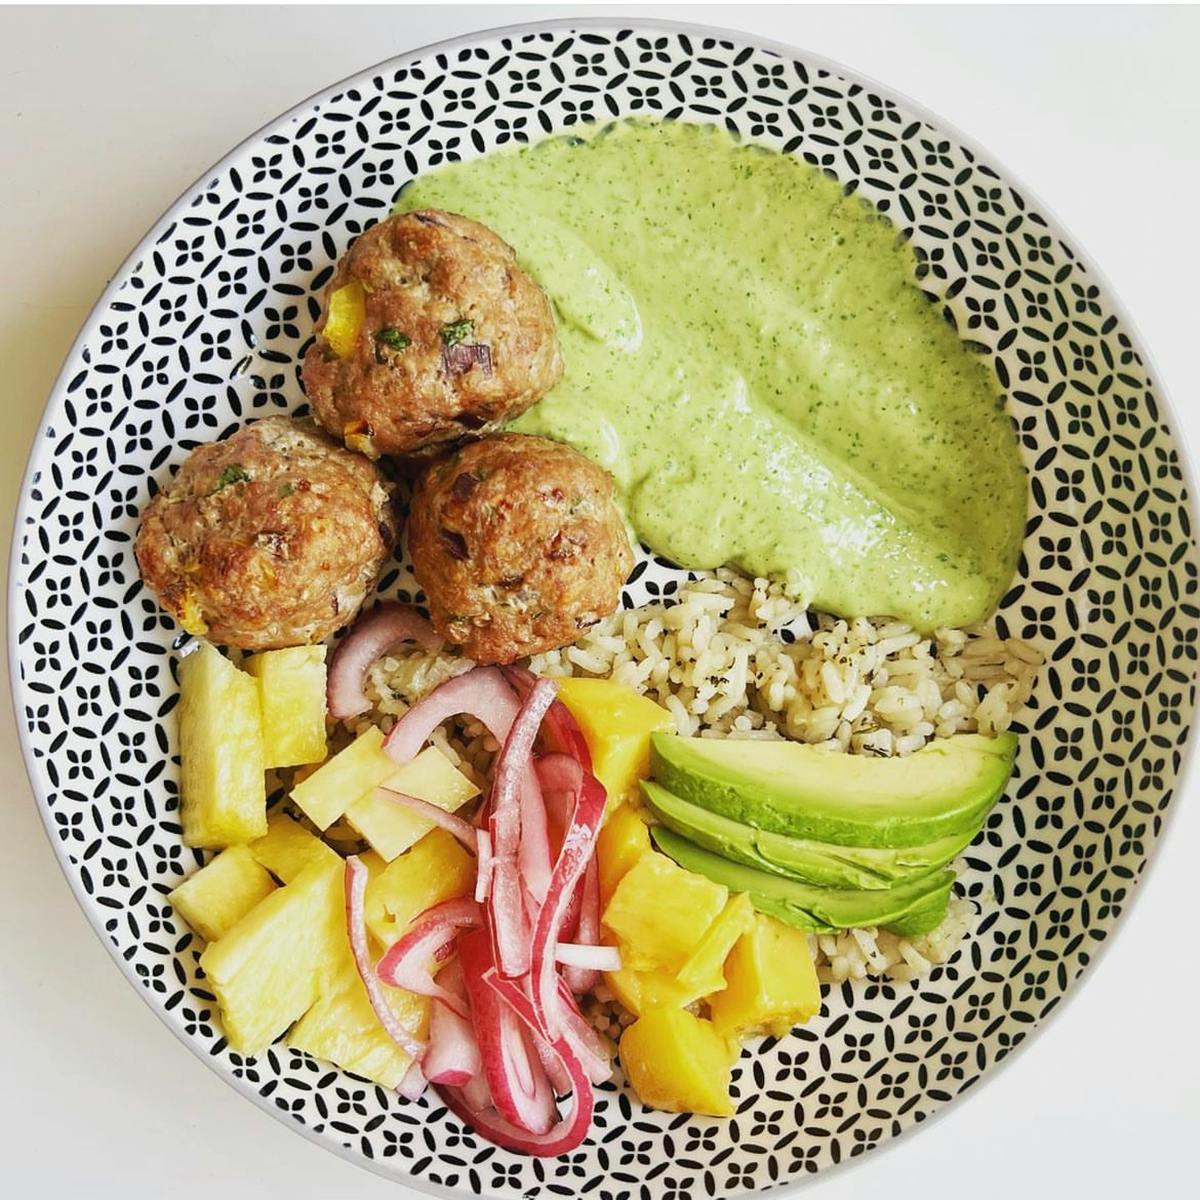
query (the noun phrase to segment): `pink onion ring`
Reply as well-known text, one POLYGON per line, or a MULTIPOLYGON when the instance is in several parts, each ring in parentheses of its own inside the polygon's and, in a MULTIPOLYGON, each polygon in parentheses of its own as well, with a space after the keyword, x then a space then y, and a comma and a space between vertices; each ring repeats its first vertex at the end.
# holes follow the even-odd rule
POLYGON ((565 1070, 555 1053, 542 1035, 538 1033, 531 1033, 532 1044, 556 1096, 564 1096, 571 1091, 571 1077, 565 1070))
POLYGON ((551 1039, 561 1033, 557 999, 559 979, 555 970, 555 953, 560 930, 574 891, 594 857, 596 837, 605 811, 606 797, 605 790, 590 773, 580 771, 580 788, 576 795, 570 824, 565 833, 562 846, 552 874, 549 890, 534 927, 530 955, 533 971, 531 999, 534 1015, 551 1039))
POLYGON ((426 1078, 433 1084, 463 1087, 482 1071, 480 1051, 466 1011, 465 992, 460 963, 452 960, 438 974, 438 984, 462 1002, 462 1014, 443 1004, 435 1004, 430 1015, 429 1044, 422 1064, 426 1078))
POLYGON ((532 775, 532 748, 543 718, 555 695, 554 686, 549 680, 538 680, 523 702, 507 733, 496 761, 491 795, 489 821, 495 855, 501 858, 518 854, 522 812, 519 795, 522 778, 527 770, 532 775))
POLYGON ((559 998, 563 1023, 563 1035, 579 1059, 592 1083, 600 1084, 612 1077, 611 1049, 601 1035, 581 1012, 566 983, 560 979, 559 986, 559 998))
POLYGON ((445 901, 426 910, 403 937, 390 947, 376 967, 375 974, 380 981, 437 1000, 461 1017, 469 1019, 469 1012, 463 999, 441 985, 433 976, 429 964, 444 961, 453 951, 459 930, 477 928, 483 923, 479 905, 473 900, 465 897, 445 901))
POLYGON ((554 697, 553 683, 540 679, 522 703, 497 758, 489 801, 488 823, 494 857, 491 894, 489 905, 497 966, 506 977, 519 977, 529 972, 530 952, 525 894, 533 898, 532 909, 541 905, 549 883, 549 850, 544 807, 533 770, 532 747, 543 717, 554 697))
POLYGON ((528 973, 530 966, 530 926, 524 901, 524 894, 518 869, 513 859, 493 857, 491 871, 491 890, 485 909, 489 916, 490 933, 495 961, 505 975, 516 978, 528 973))
MULTIPOLYGON (((457 1089, 449 1088, 439 1089, 446 1106, 466 1125, 502 1148, 543 1157, 552 1157, 571 1152, 586 1139, 594 1107, 594 1097, 586 1074, 564 1038, 558 1038, 548 1044, 571 1083, 570 1111, 554 1127, 539 1135, 531 1135, 508 1121, 496 1110, 470 1107, 457 1089)), ((487 981, 531 1030, 536 1030, 537 1023, 529 1000, 517 984, 494 975, 487 981)))
MULTIPOLYGON (((575 897, 580 903, 577 927, 574 936, 581 946, 597 946, 600 941, 600 898, 597 860, 594 853, 576 890, 575 897)), ((590 991, 599 983, 598 969, 571 964, 562 972, 571 991, 578 995, 590 991)))
POLYGON ((397 1092, 406 1100, 413 1101, 419 1100, 428 1087, 428 1082, 422 1070, 419 1062, 413 1060, 397 1088, 397 1092))
MULTIPOLYGON (((547 713, 541 732, 543 748, 548 751, 566 754, 578 761, 585 771, 591 771, 592 765, 589 747, 579 726, 569 708, 557 697, 547 713)), ((538 677, 524 667, 509 665, 499 668, 507 681, 520 698, 524 698, 532 688, 538 677)))
POLYGON ((355 965, 372 1007, 381 1025, 396 1044, 416 1062, 420 1061, 426 1046, 408 1032, 399 1021, 388 1003, 371 962, 365 920, 365 891, 368 877, 367 870, 356 855, 346 859, 344 875, 344 890, 348 937, 355 965))
POLYGON ((329 666, 327 684, 327 705, 330 715, 340 720, 360 715, 372 707, 364 689, 365 676, 371 665, 387 651, 401 641, 414 641, 430 654, 439 651, 443 643, 428 621, 410 606, 390 600, 359 616, 349 633, 336 644, 329 666))
POLYGON ((462 1088, 463 1101, 473 1109, 480 1110, 494 1107, 490 1091, 485 1075, 482 1070, 462 1088))
POLYGON ((560 942, 556 946, 555 961, 562 966, 602 972, 615 972, 621 970, 621 959, 619 950, 614 946, 560 942))
MULTIPOLYGON (((542 787, 548 818, 555 829, 554 849, 556 858, 566 831, 570 824, 576 796, 582 785, 582 767, 578 760, 568 754, 555 752, 544 755, 535 761, 535 769, 542 787)), ((565 941, 573 940, 577 932, 583 891, 582 881, 575 889, 563 918, 558 937, 565 941)))
POLYGON ((476 831, 477 861, 477 876, 474 897, 477 902, 483 903, 490 892, 493 862, 492 846, 490 833, 484 828, 480 828, 476 831))
POLYGON ((495 667, 478 667, 447 680, 431 691, 400 717, 384 742, 384 750, 401 766, 415 758, 435 729, 447 719, 467 712, 480 721, 502 745, 520 708, 518 699, 495 667))
POLYGON ((543 1069, 534 1055, 523 1025, 517 1015, 485 981, 485 976, 494 971, 491 947, 486 933, 478 930, 459 939, 459 957, 471 1013, 471 1021, 479 1046, 484 1073, 497 1111, 505 1121, 528 1134, 543 1135, 549 1131, 554 1121, 553 1093, 543 1069))
POLYGON ((416 815, 450 833, 473 854, 477 851, 476 830, 470 823, 453 813, 420 798, 379 786, 375 793, 376 797, 410 810, 416 815))

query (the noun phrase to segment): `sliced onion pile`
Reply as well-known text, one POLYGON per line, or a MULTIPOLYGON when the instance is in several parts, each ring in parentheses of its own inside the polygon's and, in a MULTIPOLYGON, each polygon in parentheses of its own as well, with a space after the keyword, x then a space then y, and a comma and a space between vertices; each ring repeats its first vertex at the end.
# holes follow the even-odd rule
MULTIPOLYGON (((474 826, 414 799, 391 793, 387 797, 440 824, 478 855, 475 895, 445 902, 426 910, 375 966, 369 962, 363 908, 366 870, 354 857, 346 865, 347 922, 354 959, 382 1026, 415 1063, 399 1089, 406 1095, 419 1095, 427 1081, 437 1088, 448 1108, 483 1137, 511 1150, 547 1157, 567 1153, 587 1136, 593 1109, 592 1087, 611 1076, 610 1048, 582 1014, 575 998, 595 985, 601 971, 620 969, 616 950, 599 944, 599 893, 594 847, 605 808, 605 791, 593 776, 586 742, 568 709, 556 698, 554 684, 517 667, 472 669, 438 686, 396 722, 384 747, 400 765, 413 759, 443 720, 466 714, 481 722, 500 743, 491 790, 474 826), (421 1042, 395 1019, 381 984, 400 987, 434 1000, 427 1042, 421 1042)), ((340 709, 355 714, 366 668, 391 645, 405 636, 426 644, 414 611, 398 605, 374 610, 344 641, 330 668, 330 712, 333 708, 335 667, 340 709)))

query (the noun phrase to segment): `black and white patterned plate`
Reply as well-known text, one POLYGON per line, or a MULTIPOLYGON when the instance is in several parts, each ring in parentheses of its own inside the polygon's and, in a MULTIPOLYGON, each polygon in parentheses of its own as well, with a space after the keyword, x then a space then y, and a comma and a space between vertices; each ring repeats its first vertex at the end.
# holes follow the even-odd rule
MULTIPOLYGON (((794 1182, 878 1147, 975 1085, 1049 1017, 1104 943, 1135 892, 1173 796, 1193 710, 1198 628, 1196 546, 1181 457, 1143 351, 1107 288, 1064 233, 975 148, 909 103, 826 62, 730 34, 679 26, 566 21, 460 38, 376 67, 308 101, 249 139, 184 195, 134 252, 89 318, 57 382, 30 462, 17 523, 9 605, 14 694, 28 767, 50 835, 77 897, 117 962, 170 1027, 240 1091, 332 1150, 441 1194, 663 1200, 726 1197, 794 1182), (827 992, 823 1015, 791 1036, 744 1055, 734 1080, 738 1114, 727 1121, 644 1111, 621 1085, 605 1087, 589 1142, 566 1158, 538 1162, 501 1151, 466 1132, 430 1097, 416 1105, 279 1045, 252 1061, 229 1052, 196 962, 198 946, 165 897, 200 858, 182 846, 177 816, 174 628, 140 584, 131 551, 138 513, 151 491, 195 446, 258 416, 300 407, 299 366, 332 264, 355 235, 385 214, 403 183, 427 168, 576 125, 633 114, 721 123, 742 137, 801 157, 872 200, 914 241, 922 286, 999 374, 1031 474, 1032 509, 1018 578, 1002 603, 1000 627, 1042 645, 1049 658, 1028 712, 1016 779, 967 858, 966 893, 982 910, 975 932, 954 960, 915 983, 846 984, 827 992)), ((651 562, 629 594, 638 603, 672 585, 671 572, 651 562)), ((402 565, 386 583, 404 586, 402 565)))

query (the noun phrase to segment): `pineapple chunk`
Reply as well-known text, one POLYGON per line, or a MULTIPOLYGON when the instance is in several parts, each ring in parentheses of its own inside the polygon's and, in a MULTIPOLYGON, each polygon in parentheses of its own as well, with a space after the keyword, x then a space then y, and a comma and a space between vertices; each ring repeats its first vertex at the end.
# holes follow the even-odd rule
POLYGON ((328 301, 326 322, 322 331, 324 338, 336 355, 341 358, 349 356, 353 351, 365 320, 365 288, 361 282, 353 281, 331 292, 328 301))
POLYGON ((636 790, 640 780, 648 777, 650 772, 650 735, 654 732, 669 732, 675 729, 674 720, 665 709, 627 686, 606 679, 565 678, 557 680, 558 696, 577 720, 591 753, 595 777, 604 785, 611 804, 618 803, 636 790))
POLYGON ((205 642, 184 658, 179 667, 180 689, 179 718, 181 767, 181 817, 184 843, 189 846, 220 847, 247 842, 265 833, 267 825, 261 720, 256 683, 205 642))
POLYGON ((475 859, 446 831, 435 828, 408 851, 380 870, 376 869, 377 856, 363 856, 369 875, 365 898, 366 920, 370 933, 385 947, 389 947, 403 935, 412 921, 426 909, 445 900, 471 894, 475 883, 475 859))
MULTIPOLYGON (((372 790, 349 806, 345 814, 347 820, 385 860, 390 861, 411 847, 434 827, 433 823, 372 790)), ((430 746, 384 781, 383 787, 424 800, 452 813, 479 793, 479 789, 450 763, 448 758, 435 746, 430 746)))
POLYGON ((713 996, 710 1002, 711 1016, 716 1029, 725 1037, 762 1032, 768 1032, 780 1036, 819 1012, 821 1003, 819 986, 806 932, 759 913, 751 930, 739 939, 726 963, 726 988, 713 996))
POLYGON ((600 832, 597 843, 597 857, 601 902, 606 906, 621 879, 641 856, 652 851, 648 828, 635 805, 622 805, 610 812, 600 832))
MULTIPOLYGON (((412 1060, 390 1037, 378 1020, 347 949, 347 960, 327 984, 316 1003, 293 1028, 287 1040, 292 1048, 322 1058, 390 1089, 397 1088, 412 1060)), ((403 1026, 422 1039, 426 1036, 430 1004, 428 1000, 406 991, 381 985, 390 1007, 403 1026)))
POLYGON ((752 929, 755 918, 755 911, 747 893, 740 893, 730 898, 676 977, 683 988, 697 990, 699 995, 706 996, 725 988, 726 981, 723 969, 725 962, 738 940, 752 929))
POLYGON ((668 1111, 697 1113, 715 1116, 730 1116, 735 1111, 729 1093, 730 1071, 734 1058, 726 1041, 717 1033, 712 1024, 681 1009, 663 1007, 648 1010, 624 1032, 620 1044, 620 1057, 627 1077, 636 1094, 647 1106, 668 1111))
POLYGON ((291 797, 320 830, 324 830, 341 817, 349 806, 397 772, 396 763, 382 751, 383 735, 379 729, 373 726, 368 728, 352 743, 326 762, 292 789, 291 797))
POLYGON ((621 948, 623 965, 639 971, 661 968, 672 975, 683 966, 729 899, 727 888, 680 867, 663 854, 651 853, 640 856, 619 883, 601 919, 617 938, 621 948))
POLYGON ((284 884, 290 883, 307 867, 315 863, 323 863, 328 866, 340 865, 341 858, 319 838, 283 812, 270 814, 266 835, 249 844, 248 848, 253 857, 284 884))
POLYGON ((342 869, 316 863, 303 871, 293 882, 272 892, 219 940, 209 945, 199 960, 219 1003, 226 1037, 231 1048, 244 1055, 259 1055, 317 1001, 329 975, 344 960, 347 950, 342 869))
POLYGON ((272 878, 246 847, 238 845, 225 850, 175 888, 168 896, 169 902, 180 916, 205 940, 211 942, 221 937, 276 887, 272 878))
POLYGON ((291 647, 257 654, 247 661, 247 671, 257 679, 262 717, 265 765, 268 769, 320 762, 325 759, 327 752, 325 725, 326 705, 326 646, 319 645, 291 647))

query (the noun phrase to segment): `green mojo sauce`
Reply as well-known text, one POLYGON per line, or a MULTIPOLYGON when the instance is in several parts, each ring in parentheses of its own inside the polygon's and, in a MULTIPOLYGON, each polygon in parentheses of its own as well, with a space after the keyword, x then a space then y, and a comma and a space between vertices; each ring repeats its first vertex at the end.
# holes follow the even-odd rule
POLYGON ((442 208, 478 219, 509 241, 556 306, 566 377, 513 427, 566 441, 613 473, 634 531, 652 550, 687 568, 737 567, 753 575, 781 574, 811 606, 843 616, 893 615, 924 629, 972 624, 988 615, 1014 574, 1026 512, 1026 483, 1016 439, 989 367, 960 341, 914 284, 915 255, 878 211, 809 165, 763 148, 740 145, 721 129, 684 124, 620 122, 581 138, 560 137, 436 170, 404 190, 397 209, 442 208))

